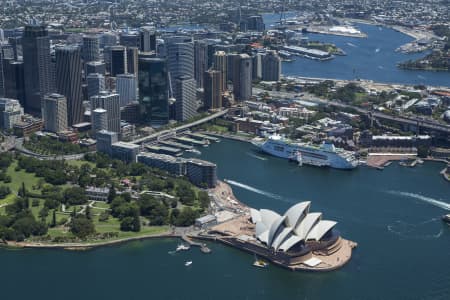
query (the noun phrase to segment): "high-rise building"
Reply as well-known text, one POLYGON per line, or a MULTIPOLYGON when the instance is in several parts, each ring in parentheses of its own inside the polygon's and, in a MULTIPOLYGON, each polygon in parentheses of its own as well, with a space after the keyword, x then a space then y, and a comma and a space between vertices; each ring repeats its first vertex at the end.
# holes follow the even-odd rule
POLYGON ((139 49, 141 47, 140 44, 141 38, 139 37, 141 36, 136 33, 121 33, 120 36, 120 45, 127 47, 135 47, 139 49))
POLYGON ((100 40, 99 36, 95 35, 87 35, 83 37, 83 39, 82 54, 84 62, 97 61, 100 59, 100 40))
POLYGON ((241 54, 234 57, 233 70, 233 91, 236 101, 244 101, 250 99, 252 92, 252 59, 249 55, 245 54, 241 54))
POLYGON ((114 33, 110 32, 106 32, 106 33, 101 34, 100 39, 100 47, 103 48, 114 46, 117 44, 117 37, 114 33))
POLYGON ((156 51, 156 34, 152 28, 146 27, 142 27, 140 30, 140 51, 144 52, 155 51, 156 51))
POLYGON ((21 118, 24 112, 23 109, 18 100, 14 99, 6 98, 0 98, 0 128, 5 129, 12 129, 13 125, 21 121, 21 118))
POLYGON ((138 74, 138 52, 139 52, 138 48, 134 47, 128 47, 126 51, 127 51, 127 73, 134 74, 136 77, 138 74))
POLYGON ((209 70, 204 73, 204 104, 205 108, 210 109, 216 109, 222 107, 222 72, 214 70, 209 70))
POLYGON ((87 91, 88 99, 89 99, 93 96, 100 94, 101 91, 105 90, 105 77, 101 74, 96 73, 92 73, 88 75, 86 79, 87 83, 87 91))
POLYGON ((83 118, 82 95, 82 68, 80 47, 73 45, 69 45, 56 48, 56 85, 58 93, 66 97, 67 101, 67 111, 68 115, 67 120, 69 126, 82 122, 83 118))
POLYGON ((228 89, 227 84, 227 56, 225 52, 223 51, 218 51, 214 53, 213 69, 219 71, 221 75, 221 90, 224 91, 228 89))
POLYGON ((194 43, 194 71, 195 79, 197 83, 197 87, 202 88, 203 88, 203 79, 204 73, 208 68, 208 45, 206 41, 200 40, 196 40, 194 43))
POLYGON ((267 81, 278 81, 280 80, 281 72, 281 60, 276 51, 268 51, 266 55, 263 56, 262 61, 262 80, 267 81))
POLYGON ((139 74, 138 78, 139 84, 139 99, 142 122, 150 123, 154 125, 163 125, 168 123, 169 117, 169 103, 168 99, 169 83, 167 62, 165 59, 157 58, 139 58, 139 74))
POLYGON ((192 41, 190 41, 190 38, 182 37, 173 37, 167 40, 167 51, 168 69, 170 73, 171 82, 174 83, 176 78, 180 76, 186 75, 194 78, 194 46, 192 41))
POLYGON ((115 77, 119 74, 123 74, 127 73, 127 61, 126 48, 123 46, 114 46, 109 49, 110 53, 110 75, 114 77, 115 77))
POLYGON ((258 80, 262 78, 262 58, 264 55, 260 53, 256 53, 256 54, 252 56, 252 79, 254 80, 258 80))
POLYGON ((105 109, 101 108, 97 108, 92 111, 91 112, 91 123, 92 131, 96 136, 99 131, 108 129, 108 125, 107 112, 105 109))
POLYGON ((35 25, 27 25, 25 28, 22 39, 23 58, 24 64, 25 88, 25 111, 38 114, 41 113, 41 102, 43 99, 44 95, 52 91, 53 86, 52 85, 50 71, 50 41, 45 26, 35 25))
POLYGON ((24 67, 23 62, 14 61, 10 61, 4 65, 5 82, 4 87, 5 85, 5 97, 19 100, 22 106, 24 106, 25 100, 25 92, 24 71, 24 67))
POLYGON ((176 100, 175 105, 176 110, 175 114, 177 121, 185 121, 195 116, 197 112, 196 91, 196 84, 195 79, 189 76, 184 75, 176 78, 175 83, 175 93, 174 95, 176 100))
POLYGON ((43 110, 42 108, 44 124, 44 129, 51 132, 58 133, 67 130, 68 126, 68 122, 67 117, 68 117, 67 110, 67 99, 62 95, 54 93, 45 95, 43 103, 43 110))
POLYGON ((105 153, 111 156, 112 154, 112 144, 117 143, 118 141, 118 133, 104 130, 100 131, 96 133, 96 138, 97 142, 96 145, 96 149, 98 152, 105 153))
POLYGON ((106 71, 106 66, 104 62, 100 61, 90 61, 85 64, 85 74, 86 76, 93 73, 97 73, 100 74, 105 75, 106 71))
POLYGON ((264 21, 261 15, 254 15, 256 16, 251 16, 247 18, 247 30, 252 31, 262 32, 265 30, 265 26, 264 21))
POLYGON ((233 81, 234 72, 234 68, 235 58, 240 54, 235 53, 227 53, 227 82, 229 81, 233 81))
MULTIPOLYGON (((91 112, 98 108, 102 108, 107 111, 108 131, 120 133, 120 101, 118 93, 111 93, 106 91, 102 91, 98 94, 90 98, 91 108, 91 112)), ((95 115, 91 114, 92 119, 90 123, 96 123, 95 115)))
POLYGON ((120 97, 120 106, 123 107, 127 105, 129 103, 137 100, 137 80, 135 75, 133 74, 121 74, 116 76, 116 90, 120 97))

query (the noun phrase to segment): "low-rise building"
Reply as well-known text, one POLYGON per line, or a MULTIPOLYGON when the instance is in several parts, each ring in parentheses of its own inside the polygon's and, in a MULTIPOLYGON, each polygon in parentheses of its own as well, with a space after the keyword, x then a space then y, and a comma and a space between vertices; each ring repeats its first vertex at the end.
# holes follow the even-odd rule
POLYGON ((178 176, 182 176, 186 174, 186 160, 182 158, 172 156, 163 154, 149 153, 142 153, 137 156, 137 161, 152 167, 164 170, 171 174, 178 176))
POLYGON ((124 142, 117 142, 111 145, 111 156, 114 158, 127 162, 136 162, 136 158, 139 152, 140 148, 140 146, 135 144, 124 142))
POLYGON ((204 186, 210 188, 214 188, 217 184, 217 168, 216 164, 207 161, 196 159, 188 159, 186 165, 186 174, 190 181, 195 184, 199 186, 204 186))
POLYGON ((85 189, 85 193, 87 197, 89 200, 100 201, 107 201, 110 189, 106 187, 102 188, 96 187, 89 187, 85 189))

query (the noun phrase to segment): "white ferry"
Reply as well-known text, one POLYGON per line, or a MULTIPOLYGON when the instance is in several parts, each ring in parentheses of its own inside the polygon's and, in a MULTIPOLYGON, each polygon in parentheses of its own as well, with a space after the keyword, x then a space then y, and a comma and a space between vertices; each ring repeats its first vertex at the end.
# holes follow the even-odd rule
POLYGON ((323 167, 329 167, 339 169, 352 169, 358 167, 358 161, 355 157, 354 152, 348 151, 340 148, 336 148, 332 143, 325 142, 318 146, 307 143, 294 142, 281 136, 281 135, 276 134, 271 136, 266 141, 254 141, 253 144, 263 151, 271 155, 287 159, 296 160, 301 164, 305 164, 323 167))

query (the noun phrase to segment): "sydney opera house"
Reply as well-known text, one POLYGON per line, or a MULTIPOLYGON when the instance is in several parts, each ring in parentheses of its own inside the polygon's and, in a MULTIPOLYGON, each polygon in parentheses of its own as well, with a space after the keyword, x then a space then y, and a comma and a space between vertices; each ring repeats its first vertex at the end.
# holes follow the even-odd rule
POLYGON ((265 258, 274 263, 293 270, 327 271, 341 267, 350 260, 352 250, 357 244, 353 242, 343 239, 335 228, 337 222, 322 219, 322 212, 310 212, 311 203, 307 201, 296 204, 290 208, 282 215, 267 209, 256 210, 250 207, 250 213, 243 217, 224 224, 219 225, 214 228, 215 233, 221 235, 218 239, 225 243, 265 258))

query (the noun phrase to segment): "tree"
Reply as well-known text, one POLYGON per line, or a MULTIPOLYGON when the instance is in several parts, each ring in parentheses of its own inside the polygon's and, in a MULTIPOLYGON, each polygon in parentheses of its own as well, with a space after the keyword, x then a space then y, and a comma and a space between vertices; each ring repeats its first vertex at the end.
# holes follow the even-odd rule
POLYGON ((49 209, 48 208, 44 206, 39 212, 39 218, 44 222, 46 221, 44 220, 48 217, 49 211, 49 209))
POLYGON ((11 191, 9 187, 7 186, 0 186, 0 199, 4 199, 5 197, 11 193, 11 191))
POLYGON ((194 224, 195 220, 198 216, 197 212, 195 211, 190 207, 184 207, 182 211, 180 212, 178 216, 174 221, 174 225, 179 226, 189 226, 194 224))
POLYGON ((57 210, 53 209, 52 214, 52 220, 50 226, 51 227, 55 227, 57 223, 56 220, 56 211, 57 210))
POLYGON ((110 203, 115 199, 116 195, 115 185, 113 184, 112 184, 109 190, 108 196, 107 198, 107 202, 110 203))
POLYGON ((79 187, 68 187, 64 192, 64 203, 66 203, 72 205, 78 205, 85 204, 87 201, 87 197, 83 188, 79 187))
POLYGON ((180 203, 187 205, 191 205, 194 203, 195 197, 195 193, 190 184, 184 181, 180 181, 176 190, 177 195, 180 199, 180 203))
POLYGON ((93 222, 84 215, 80 214, 75 217, 73 217, 69 225, 70 229, 70 232, 76 236, 83 239, 90 235, 94 234, 95 232, 95 228, 93 222))
POLYGON ((200 206, 204 209, 208 207, 210 202, 210 200, 207 192, 204 191, 200 191, 198 194, 198 199, 200 203, 200 206))
POLYGON ((22 184, 18 191, 18 196, 23 197, 25 197, 26 193, 25 183, 23 181, 22 184))
POLYGON ((133 217, 124 217, 120 224, 120 230, 123 231, 133 231, 137 232, 140 231, 140 226, 139 217, 138 217, 133 216, 133 217))
POLYGON ((86 218, 91 219, 92 219, 91 208, 89 205, 86 205, 85 212, 86 218))

